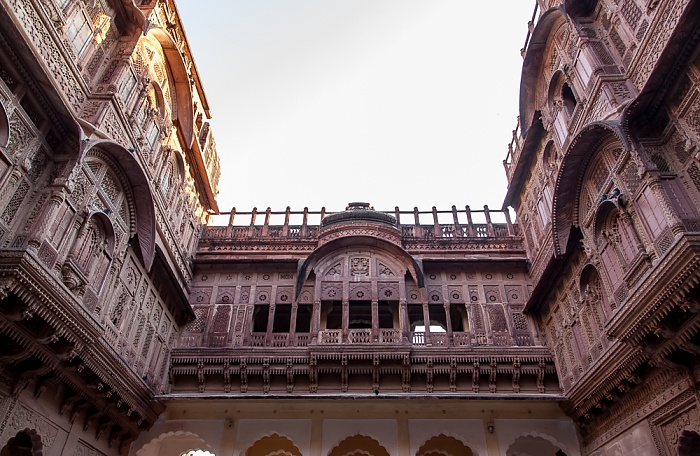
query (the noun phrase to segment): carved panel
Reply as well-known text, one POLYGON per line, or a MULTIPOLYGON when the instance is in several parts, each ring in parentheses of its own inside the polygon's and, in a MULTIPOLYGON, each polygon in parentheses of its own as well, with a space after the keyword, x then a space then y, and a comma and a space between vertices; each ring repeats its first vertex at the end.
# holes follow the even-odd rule
POLYGON ((258 286, 255 291, 255 297, 254 304, 270 304, 272 297, 271 298, 272 287, 268 287, 258 286))
POLYGON ((321 285, 321 299, 326 300, 338 300, 338 301, 342 299, 342 282, 323 282, 321 285))
POLYGON ((399 284, 395 282, 383 283, 379 282, 377 286, 378 288, 378 300, 385 300, 394 301, 399 299, 399 284))
POLYGON ((293 287, 285 287, 281 286, 277 288, 277 294, 275 302, 281 304, 291 304, 292 302, 293 291, 293 287))
POLYGON ((219 287, 218 290, 216 301, 217 304, 221 303, 225 304, 234 302, 236 287, 219 287))
POLYGON ((372 299, 371 288, 371 284, 367 282, 361 282, 357 283, 351 283, 349 293, 349 300, 361 300, 366 301, 372 299))
POLYGON ((200 305, 209 304, 211 301, 212 287, 194 287, 190 295, 189 302, 194 305, 200 305))

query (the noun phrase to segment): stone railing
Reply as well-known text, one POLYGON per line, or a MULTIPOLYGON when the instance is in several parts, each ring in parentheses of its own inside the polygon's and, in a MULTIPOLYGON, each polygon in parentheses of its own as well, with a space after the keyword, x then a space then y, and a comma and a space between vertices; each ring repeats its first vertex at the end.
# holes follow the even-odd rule
MULTIPOLYGON (((481 209, 472 209, 468 206, 459 211, 454 205, 450 210, 438 210, 434 207, 429 211, 421 211, 416 208, 411 211, 404 211, 396 207, 394 211, 383 211, 384 214, 392 215, 403 239, 436 239, 508 237, 519 236, 518 226, 511 222, 509 210, 491 210, 486 205, 481 209), (412 219, 412 223, 402 223, 402 217, 412 219), (500 222, 493 222, 491 217, 496 217, 500 222)), ((223 212, 213 218, 211 224, 202 233, 202 240, 240 240, 264 238, 264 239, 315 240, 319 235, 321 220, 338 212, 326 212, 325 207, 320 211, 292 211, 288 208, 283 212, 276 212, 268 208, 264 214, 264 221, 259 224, 257 208, 247 212, 237 212, 235 208, 228 212, 223 212), (221 216, 228 216, 228 223, 224 225, 216 225, 221 216), (246 220, 243 225, 235 225, 242 215, 246 220), (278 218, 282 218, 282 224, 272 223, 278 218), (293 219, 302 223, 292 223, 293 219)))

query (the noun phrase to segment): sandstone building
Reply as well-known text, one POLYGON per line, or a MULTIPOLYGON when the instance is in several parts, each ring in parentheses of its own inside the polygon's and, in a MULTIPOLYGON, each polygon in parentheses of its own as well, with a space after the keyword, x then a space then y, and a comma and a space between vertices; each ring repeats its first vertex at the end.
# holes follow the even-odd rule
POLYGON ((0 455, 96 455, 179 456, 200 448, 218 455, 408 456, 467 455, 688 455, 700 453, 699 377, 700 329, 700 0, 538 0, 523 52, 519 121, 504 162, 509 184, 504 209, 457 207, 429 211, 380 208, 353 202, 341 211, 223 211, 215 203, 220 172, 207 99, 173 0, 0 0, 0 443, 0 455), (228 225, 212 225, 212 214, 228 214, 228 225))

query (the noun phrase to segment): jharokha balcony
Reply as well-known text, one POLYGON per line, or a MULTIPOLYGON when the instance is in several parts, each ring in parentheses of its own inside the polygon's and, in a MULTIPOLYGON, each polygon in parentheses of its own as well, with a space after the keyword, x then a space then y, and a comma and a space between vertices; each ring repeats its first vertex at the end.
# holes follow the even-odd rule
POLYGON ((195 274, 189 299, 196 319, 182 329, 179 342, 171 354, 174 391, 186 391, 196 376, 199 391, 211 391, 211 385, 225 380, 215 390, 248 392, 248 387, 265 394, 275 390, 275 378, 284 383, 287 393, 303 385, 303 391, 347 392, 355 385, 362 394, 376 390, 380 382, 391 391, 407 392, 416 381, 430 390, 443 383, 452 393, 467 385, 473 393, 483 388, 494 393, 507 384, 509 392, 519 392, 521 387, 538 394, 556 383, 551 355, 522 311, 531 289, 525 253, 517 225, 512 222, 507 211, 458 209, 422 211, 376 211, 366 203, 351 203, 344 212, 266 211, 261 221, 256 210, 245 213, 230 211, 227 226, 207 226, 194 259, 195 274), (367 390, 367 374, 372 374, 371 388, 367 390))

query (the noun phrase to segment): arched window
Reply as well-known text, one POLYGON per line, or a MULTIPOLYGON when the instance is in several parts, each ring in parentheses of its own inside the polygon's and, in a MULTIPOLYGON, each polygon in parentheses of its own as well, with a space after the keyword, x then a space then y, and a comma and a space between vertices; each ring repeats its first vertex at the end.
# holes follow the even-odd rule
POLYGON ((568 83, 564 83, 562 86, 561 93, 562 100, 569 117, 571 117, 576 107, 577 103, 574 93, 568 83))
POLYGON ((602 329, 604 323, 611 315, 613 310, 607 295, 604 289, 599 272, 593 265, 588 265, 582 270, 580 281, 580 294, 583 300, 591 306, 598 329, 602 329))

